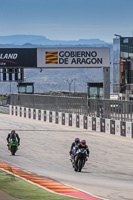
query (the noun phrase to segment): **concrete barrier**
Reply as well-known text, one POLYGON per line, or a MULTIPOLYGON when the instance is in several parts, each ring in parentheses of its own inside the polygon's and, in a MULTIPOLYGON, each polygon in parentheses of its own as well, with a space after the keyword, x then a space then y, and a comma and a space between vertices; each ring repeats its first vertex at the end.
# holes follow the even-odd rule
POLYGON ((43 110, 32 108, 23 107, 19 106, 14 106, 10 105, 9 108, 9 114, 11 115, 38 120, 54 123, 56 123, 62 125, 70 126, 79 128, 83 129, 87 129, 89 131, 93 131, 104 132, 108 134, 112 134, 120 136, 124 136, 129 138, 133 138, 133 123, 131 122, 125 122, 118 120, 106 119, 98 118, 87 116, 73 114, 67 113, 57 112, 55 111, 43 110))

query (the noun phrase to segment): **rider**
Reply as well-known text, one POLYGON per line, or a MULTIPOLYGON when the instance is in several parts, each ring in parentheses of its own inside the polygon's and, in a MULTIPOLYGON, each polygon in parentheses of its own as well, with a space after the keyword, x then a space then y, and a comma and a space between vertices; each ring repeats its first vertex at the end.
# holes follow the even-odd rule
POLYGON ((82 148, 86 149, 87 155, 88 158, 89 156, 89 152, 90 154, 88 146, 86 144, 86 140, 82 139, 84 140, 81 140, 80 144, 78 144, 75 148, 75 155, 77 151, 77 150, 82 148))
POLYGON ((69 154, 70 154, 71 156, 72 152, 73 147, 78 146, 76 145, 80 144, 80 139, 78 137, 74 139, 76 140, 72 143, 69 154))
POLYGON ((11 133, 8 134, 7 138, 7 142, 8 142, 7 146, 9 146, 10 141, 13 137, 14 138, 16 139, 17 137, 18 145, 20 145, 20 139, 19 135, 14 131, 16 130, 12 130, 11 133))

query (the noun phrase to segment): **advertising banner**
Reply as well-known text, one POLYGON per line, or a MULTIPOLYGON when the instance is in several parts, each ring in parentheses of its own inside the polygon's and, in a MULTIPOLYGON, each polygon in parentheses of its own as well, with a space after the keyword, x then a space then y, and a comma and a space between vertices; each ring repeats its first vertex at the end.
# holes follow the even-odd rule
POLYGON ((79 127, 79 115, 76 115, 76 127, 80 128, 79 127))
POLYGON ((29 108, 28 111, 28 118, 31 118, 31 108, 29 108))
POLYGON ((13 112, 15 117, 16 114, 16 112, 15 114, 16 110, 15 106, 13 106, 13 112))
POLYGON ((56 112, 56 117, 55 115, 56 119, 56 123, 58 124, 58 112, 56 112))
POLYGON ((26 108, 26 118, 29 118, 29 108, 26 108))
POLYGON ((22 117, 24 117, 24 107, 22 107, 22 117))
POLYGON ((33 119, 36 119, 36 109, 33 109, 33 119))
POLYGON ((67 113, 65 113, 65 125, 68 126, 69 126, 69 114, 67 113))
POLYGON ((41 120, 41 110, 39 108, 38 113, 38 120, 41 120))
POLYGON ((54 111, 52 111, 52 122, 55 123, 56 123, 56 112, 54 111))
POLYGON ((110 67, 110 50, 107 46, 107 48, 100 47, 102 48, 85 48, 79 47, 81 48, 38 48, 37 51, 37 67, 46 68, 83 68, 98 67, 96 68, 105 67, 110 67))
POLYGON ((12 115, 12 107, 13 106, 9 105, 9 115, 12 115))
POLYGON ((20 117, 22 117, 22 107, 20 107, 20 117))
POLYGON ((101 132, 105 132, 105 119, 101 119, 101 132))
POLYGON ((101 130, 101 119, 97 117, 96 120, 96 131, 100 132, 101 130))
POLYGON ((26 112, 26 108, 24 108, 24 116, 25 118, 27 113, 26 112))
POLYGON ((110 120, 110 124, 111 132, 109 133, 114 134, 115 134, 115 121, 114 120, 110 120))
POLYGON ((38 111, 40 110, 36 109, 36 120, 39 120, 38 116, 39 117, 38 111))
POLYGON ((105 119, 105 132, 109 134, 110 134, 110 119, 105 119))
POLYGON ((76 114, 72 114, 72 126, 75 127, 76 127, 76 114))
POLYGON ((83 119, 83 115, 80 115, 80 128, 84 129, 82 128, 84 128, 83 122, 84 123, 83 119))
POLYGON ((69 114, 69 126, 72 126, 72 114, 69 114))
POLYGON ((46 113, 46 121, 49 122, 49 112, 51 112, 47 110, 46 113))
POLYGON ((18 107, 18 115, 20 118, 20 106, 16 106, 18 107))
POLYGON ((11 109, 11 115, 14 115, 14 106, 12 106, 11 109))
POLYGON ((115 122, 115 134, 119 136, 120 136, 121 132, 120 134, 121 130, 120 122, 121 121, 117 120, 115 122))
POLYGON ((88 130, 92 131, 92 117, 88 116, 88 130))
POLYGON ((58 122, 61 126, 62 122, 62 112, 59 112, 58 115, 59 116, 58 118, 58 122))
POLYGON ((44 110, 41 110, 41 121, 44 121, 44 110))
POLYGON ((17 117, 18 113, 18 108, 19 107, 15 106, 15 114, 17 117))
POLYGON ((47 118, 46 111, 44 111, 44 120, 45 122, 47 118))
POLYGON ((121 122, 121 136, 126 136, 126 122, 121 122))
POLYGON ((65 113, 62 113, 62 125, 65 125, 65 113))
POLYGON ((49 114, 49 122, 52 122, 52 111, 50 111, 49 114))
POLYGON ((36 68, 37 66, 37 48, 0 48, 0 67, 4 68, 13 67, 13 68, 17 67, 32 68, 36 68))
POLYGON ((130 122, 126 122, 126 137, 132 138, 132 123, 130 122))
POLYGON ((84 116, 84 129, 87 129, 87 116, 84 116))
POLYGON ((92 117, 92 130, 95 130, 96 132, 96 118, 92 117))

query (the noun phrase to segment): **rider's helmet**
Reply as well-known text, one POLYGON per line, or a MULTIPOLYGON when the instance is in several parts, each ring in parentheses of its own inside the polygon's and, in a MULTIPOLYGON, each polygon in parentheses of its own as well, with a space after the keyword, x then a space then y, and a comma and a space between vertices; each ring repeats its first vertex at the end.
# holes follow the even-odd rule
POLYGON ((86 145, 86 141, 84 140, 82 140, 81 143, 82 146, 85 146, 86 145))
POLYGON ((75 138, 75 143, 77 144, 81 143, 80 142, 79 138, 75 138))

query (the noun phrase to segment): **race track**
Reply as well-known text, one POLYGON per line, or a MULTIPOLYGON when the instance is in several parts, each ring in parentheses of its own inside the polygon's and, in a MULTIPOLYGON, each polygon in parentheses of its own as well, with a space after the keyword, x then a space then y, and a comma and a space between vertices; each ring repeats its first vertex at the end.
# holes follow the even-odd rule
POLYGON ((6 161, 18 166, 29 171, 34 172, 40 175, 51 178, 60 182, 80 189, 110 200, 133 200, 133 139, 111 135, 105 133, 91 132, 85 130, 44 122, 12 116, 0 114, 0 160, 6 161), (81 173, 74 171, 69 160, 69 152, 70 146, 76 136, 82 139, 86 139, 88 145, 90 150, 90 156, 89 160, 86 164, 81 173), (6 141, 7 133, 13 129, 17 130, 21 139, 21 144, 18 151, 15 156, 11 156, 10 152, 7 149, 7 143, 6 141))

